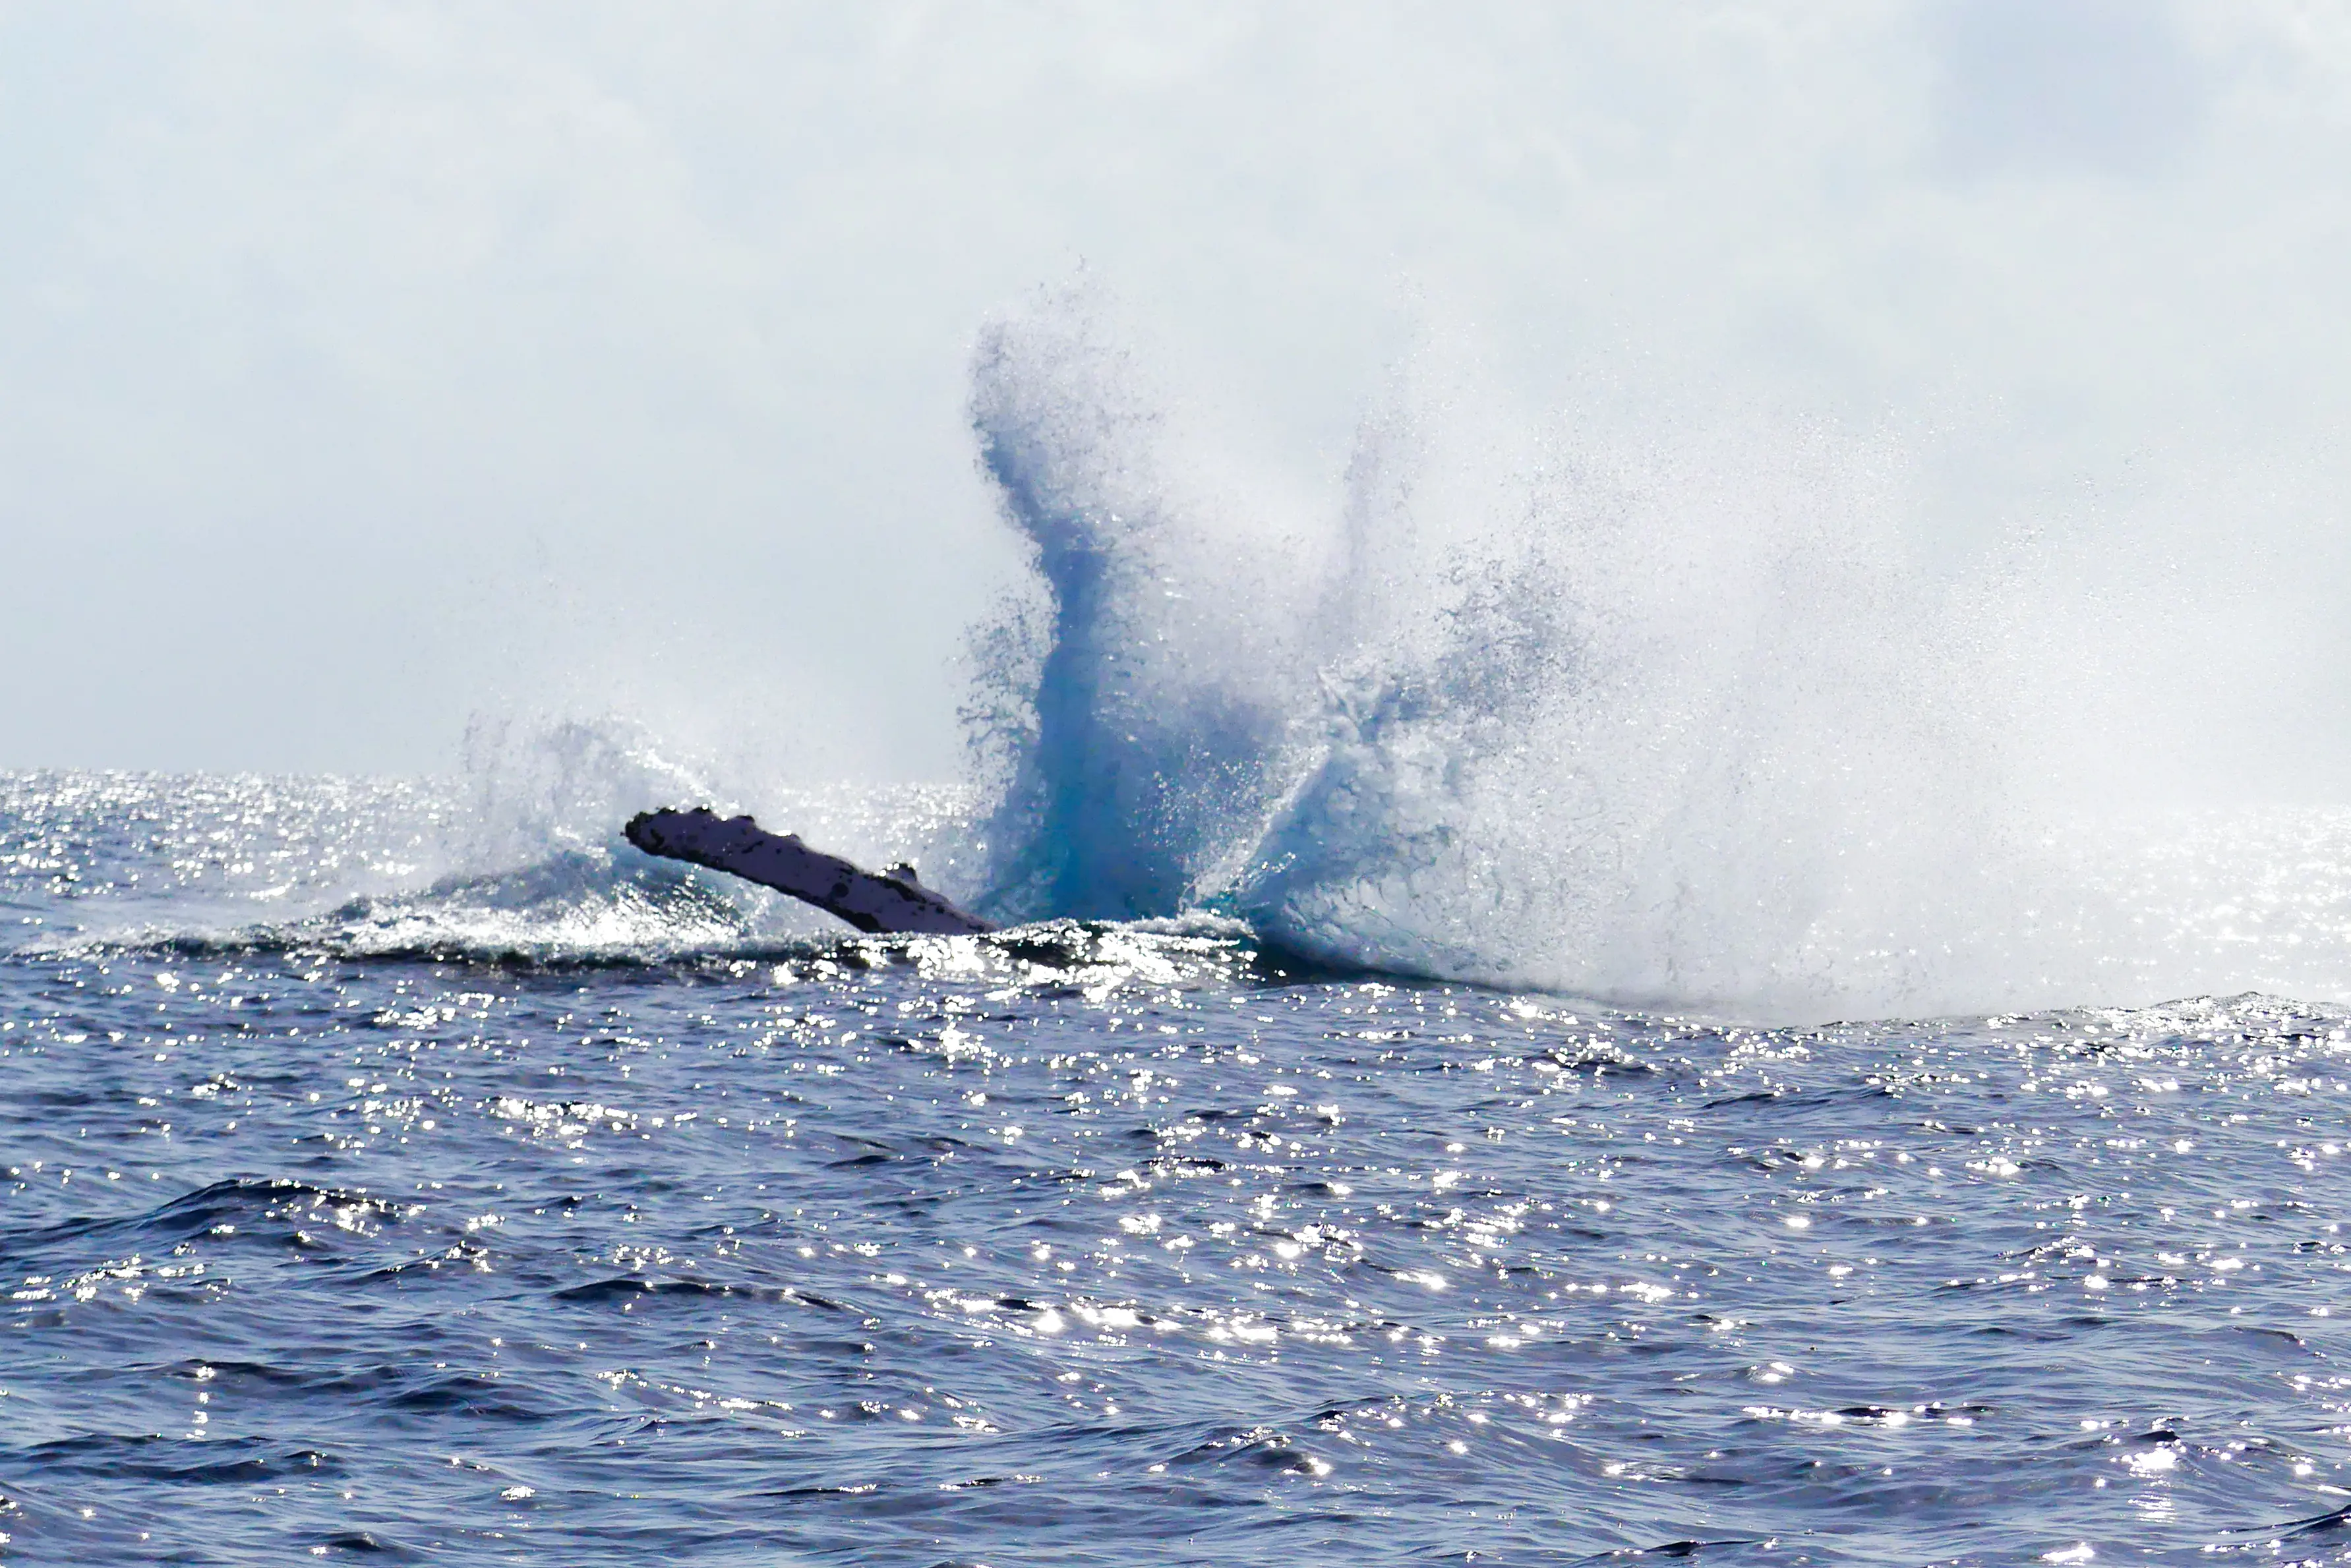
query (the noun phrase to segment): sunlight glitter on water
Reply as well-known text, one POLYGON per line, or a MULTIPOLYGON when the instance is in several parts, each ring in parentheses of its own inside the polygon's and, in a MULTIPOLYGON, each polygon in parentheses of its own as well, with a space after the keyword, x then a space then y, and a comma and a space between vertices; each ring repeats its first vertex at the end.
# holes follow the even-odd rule
MULTIPOLYGON (((529 1456, 487 1478, 528 1489, 537 1528, 580 1546, 591 1493, 630 1445, 716 1478, 738 1468, 707 1444, 744 1423, 784 1441, 839 1526, 910 1482, 962 1497, 953 1442, 1082 1511, 1106 1462, 1148 1532, 1209 1495, 1335 1520, 1298 1485, 1375 1502, 1409 1539, 1616 1540, 1700 1524, 1782 1539, 1887 1493, 1850 1466, 1956 1478, 2070 1432, 2072 1484, 2030 1488, 2040 1509, 2091 1508, 2114 1483, 2339 1476, 2323 1432, 2342 1420, 2340 1380, 2310 1333, 2344 1249, 2307 1187, 2341 1139, 2278 1137, 2279 1119, 2342 1094, 2343 1023, 2260 1002, 1988 1022, 1954 1030, 1761 1032, 1559 1010, 1474 992, 1377 984, 1105 983, 1098 953, 1028 984, 947 990, 923 961, 842 963, 831 978, 777 986, 770 965, 737 961, 625 980, 591 971, 523 976, 132 954, 40 965, 40 992, 81 1012, 11 1032, 7 1061, 20 1092, 95 1046, 125 1088, 10 1169, 19 1210, 55 1216, 18 1235, 18 1332, 89 1347, 132 1335, 92 1407, 36 1384, 11 1392, 37 1454, 108 1410, 132 1430, 194 1364, 136 1355, 160 1319, 212 1369, 202 1441, 323 1453, 373 1476, 354 1439, 382 1420, 439 1444, 500 1410, 529 1456), (437 1344, 433 1374, 331 1323, 380 1295, 437 1344), (2147 1368, 2219 1333, 2245 1365, 2178 1384, 2147 1368), (233 1165, 333 1166, 334 1185, 288 1174, 189 1185, 229 1150, 233 1165), (2246 1438, 2211 1421, 2247 1397, 2306 1438, 2246 1438), (1405 1478, 1489 1501, 1415 1522, 1405 1478), (2131 1432, 2184 1417, 2206 1428, 2137 1448, 2131 1432), (120 1220, 73 1220, 97 1182, 120 1220), (1982 1345, 2061 1344, 2067 1366, 1982 1345), (938 1429, 947 1451, 889 1437, 938 1429), (308 1315, 296 1344, 264 1326, 308 1315), (110 1152, 93 1173, 83 1122, 110 1152)), ((1932 1511, 1816 1542, 1809 1561, 1936 1544, 1932 1511)), ((443 1491, 375 1477, 385 1538, 443 1491)), ((733 1511, 679 1498, 678 1529, 716 1528, 733 1511)), ((119 1487, 69 1462, 78 1488, 119 1487)))
POLYGON ((1769 1028, 1626 1012, 1573 999, 1301 971, 1226 921, 1140 929, 1061 923, 982 940, 773 941, 616 961, 496 951, 361 953, 314 923, 266 936, 38 945, 0 963, 0 1088, 6 1121, 6 1531, 27 1559, 243 1561, 370 1551, 588 1563, 776 1555, 839 1562, 1255 1563, 1288 1555, 1526 1561, 1663 1548, 1734 1563, 2025 1562, 2088 1542, 2105 1561, 2185 1561, 2273 1537, 2323 1561, 2351 1463, 2351 1343, 2342 1338, 2351 1018, 2262 996, 1921 1023, 1769 1028))

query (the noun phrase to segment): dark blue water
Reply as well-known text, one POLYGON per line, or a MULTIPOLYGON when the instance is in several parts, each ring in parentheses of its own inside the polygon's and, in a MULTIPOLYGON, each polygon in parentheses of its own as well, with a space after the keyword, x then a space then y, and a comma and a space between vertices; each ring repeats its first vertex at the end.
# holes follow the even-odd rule
POLYGON ((2251 995, 2146 1008, 1774 1030, 1295 965, 1228 925, 1048 925, 983 940, 811 940, 766 936, 717 890, 646 865, 551 860, 500 880, 432 886, 422 848, 454 807, 403 786, 40 776, 8 781, 0 883, 16 934, 0 965, 1 1528, 7 1559, 33 1563, 367 1561, 913 1564, 1573 1563, 1642 1552, 1731 1563, 2351 1561, 2349 1021, 2339 1012, 2251 995), (338 888, 371 881, 407 892, 354 904, 338 888))

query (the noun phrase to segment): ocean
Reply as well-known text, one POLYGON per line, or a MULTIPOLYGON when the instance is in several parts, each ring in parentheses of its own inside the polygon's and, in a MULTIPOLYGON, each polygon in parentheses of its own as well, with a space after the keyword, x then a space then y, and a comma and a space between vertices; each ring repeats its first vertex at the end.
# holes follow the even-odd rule
POLYGON ((640 722, 484 719, 449 774, 413 780, 43 772, 0 774, 0 1555, 24 1563, 383 1562, 897 1565, 1572 1563, 1647 1557, 1787 1564, 2351 1562, 2351 816, 2302 746, 2252 753, 2132 703, 2127 596, 2040 614, 2025 553, 1973 576, 1920 568, 1865 464, 1776 441, 1686 464, 1601 441, 1495 467, 1407 397, 1367 419, 1335 528, 1300 532, 1220 493, 1076 308, 1050 302, 982 337, 971 407, 981 464, 1035 572, 969 641, 967 776, 949 784, 821 785, 690 756, 640 722), (756 888, 635 853, 619 833, 637 810, 709 804, 925 880, 1005 925, 979 938, 858 938, 756 888))
MULTIPOLYGON (((985 938, 888 939, 806 932, 751 893, 601 844, 491 876, 451 876, 430 864, 473 808, 460 791, 423 784, 44 774, 0 786, 0 1126, 5 1126, 0 1469, 7 1559, 34 1563, 366 1561, 902 1564, 1603 1562, 1642 1555, 1783 1563, 2351 1561, 2351 1309, 2346 1009, 2255 994, 1906 1021, 1772 1025, 1331 964, 1220 916, 1045 921, 985 938)), ((902 794, 905 819, 954 805, 902 794)))

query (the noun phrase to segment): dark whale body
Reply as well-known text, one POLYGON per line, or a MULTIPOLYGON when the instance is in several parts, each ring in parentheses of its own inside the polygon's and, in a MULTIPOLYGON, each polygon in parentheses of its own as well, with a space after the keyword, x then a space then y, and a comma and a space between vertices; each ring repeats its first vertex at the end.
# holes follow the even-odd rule
POLYGON ((810 903, 869 933, 976 934, 997 929, 920 884, 912 867, 897 866, 882 874, 868 872, 847 860, 807 846, 796 835, 778 836, 763 830, 748 815, 722 819, 707 807, 688 811, 667 809, 638 814, 624 826, 629 842, 646 854, 685 861, 737 876, 810 903))

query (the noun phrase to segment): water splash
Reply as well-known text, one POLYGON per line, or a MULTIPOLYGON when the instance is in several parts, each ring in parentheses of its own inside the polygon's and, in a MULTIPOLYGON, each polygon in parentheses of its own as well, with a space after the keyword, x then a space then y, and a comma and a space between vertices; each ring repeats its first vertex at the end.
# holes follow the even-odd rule
POLYGON ((985 834, 994 857, 983 909, 999 919, 1060 915, 1126 919, 1173 914, 1196 895, 1207 855, 1260 816, 1277 780, 1266 763, 1286 739, 1293 660, 1271 656, 1269 577, 1228 570, 1194 573, 1207 543, 1153 467, 1155 416, 1131 389, 1128 366, 1077 319, 1048 316, 1025 333, 999 327, 981 344, 973 404, 983 461, 1030 544, 1050 603, 998 627, 987 671, 998 693, 981 744, 1001 764, 1001 800, 985 834))
POLYGON ((620 828, 632 812, 675 801, 754 810, 875 865, 912 859, 942 882, 959 877, 954 848, 970 816, 969 792, 956 785, 799 785, 729 779, 677 754, 645 727, 622 720, 477 721, 468 733, 464 772, 453 780, 369 780, 51 774, 0 774, 0 908, 12 912, 0 950, 150 950, 305 951, 356 959, 421 955, 493 962, 665 962, 684 955, 755 952, 839 932, 838 924, 799 903, 734 878, 648 858, 625 843, 620 828))
POLYGON ((2341 833, 2324 812, 2297 820, 2300 902, 2251 943, 2220 915, 2237 881, 2277 894, 2275 823, 2249 836, 2207 831, 2192 870, 2157 821, 2082 823, 2034 784, 2046 755, 2085 740, 2080 691, 2039 677, 2057 644, 2018 603, 2024 552, 1970 576, 1922 571, 1903 544, 1913 499, 1890 441, 1748 417, 1615 425, 1597 417, 1521 441, 1469 411, 1474 402, 1407 376, 1364 427, 1332 526, 1313 535, 1274 529, 1245 500, 1212 494, 1093 300, 1068 296, 994 325, 977 354, 972 416, 1007 517, 1033 546, 1042 599, 984 635, 977 749, 996 760, 998 804, 987 828, 994 914, 1132 917, 1220 908, 1296 950, 1366 966, 1656 1002, 1792 1015, 1953 1011, 2272 985, 2316 996, 2351 992, 2341 833))

